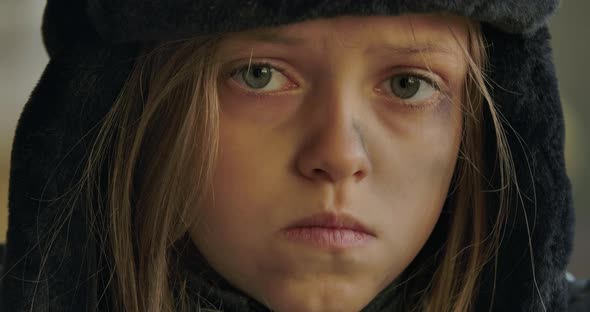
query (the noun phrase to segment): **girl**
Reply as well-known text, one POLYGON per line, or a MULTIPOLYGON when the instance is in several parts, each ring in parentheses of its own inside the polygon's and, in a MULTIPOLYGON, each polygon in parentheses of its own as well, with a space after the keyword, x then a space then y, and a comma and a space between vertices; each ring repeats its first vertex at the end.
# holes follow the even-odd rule
POLYGON ((566 307, 565 268, 570 250, 572 214, 569 185, 564 169, 562 120, 544 21, 557 3, 490 1, 479 3, 428 1, 416 4, 387 1, 278 3, 210 1, 145 3, 131 0, 114 3, 96 0, 85 4, 48 1, 45 18, 45 41, 52 59, 20 122, 14 146, 4 305, 9 311, 267 311, 563 311, 566 307))

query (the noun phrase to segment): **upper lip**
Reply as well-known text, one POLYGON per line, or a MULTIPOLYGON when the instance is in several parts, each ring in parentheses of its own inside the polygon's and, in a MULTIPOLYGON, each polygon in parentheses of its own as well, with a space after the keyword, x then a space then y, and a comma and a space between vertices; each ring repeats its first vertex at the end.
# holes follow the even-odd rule
POLYGON ((287 229, 293 228, 310 227, 319 227, 343 229, 347 229, 365 233, 370 235, 375 236, 374 232, 355 218, 350 215, 342 213, 336 213, 322 212, 298 220, 290 224, 287 229))

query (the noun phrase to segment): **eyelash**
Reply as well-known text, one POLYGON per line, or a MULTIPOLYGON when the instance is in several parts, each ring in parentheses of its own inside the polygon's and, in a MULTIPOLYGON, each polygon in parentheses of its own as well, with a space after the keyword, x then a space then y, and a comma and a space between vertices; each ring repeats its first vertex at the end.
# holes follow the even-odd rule
POLYGON ((286 69, 276 64, 271 63, 262 61, 263 62, 252 62, 244 64, 239 65, 230 70, 227 75, 228 78, 231 77, 236 74, 243 70, 247 70, 249 68, 247 67, 263 66, 267 66, 272 68, 284 74, 285 74, 286 69))
MULTIPOLYGON (((403 70, 398 73, 389 76, 385 81, 392 81, 390 80, 397 76, 402 76, 413 77, 418 79, 432 86, 437 94, 432 96, 431 98, 424 102, 420 104, 414 104, 404 99, 397 97, 397 100, 387 99, 399 105, 400 101, 403 107, 414 111, 418 111, 425 110, 441 102, 441 98, 446 95, 440 83, 436 79, 431 77, 416 70, 409 69, 407 70, 403 70)), ((388 98, 395 97, 395 95, 388 94, 388 98)))
MULTIPOLYGON (((250 67, 260 66, 262 67, 266 66, 271 68, 281 73, 287 78, 292 81, 291 75, 288 73, 288 69, 284 67, 277 64, 265 61, 259 61, 253 62, 254 61, 236 66, 229 70, 226 75, 225 75, 227 79, 232 79, 232 77, 242 71, 246 70, 250 67)), ((259 92, 246 88, 242 88, 244 92, 245 92, 249 95, 261 98, 272 95, 273 92, 259 92)), ((295 81, 294 84, 299 85, 295 81)))
MULTIPOLYGON (((391 94, 387 95, 389 101, 396 102, 396 106, 400 104, 405 108, 415 111, 424 110, 440 102, 442 97, 444 97, 446 93, 442 89, 441 85, 435 79, 416 70, 409 69, 389 76, 387 79, 381 82, 389 81, 397 76, 404 76, 416 78, 428 84, 434 89, 437 94, 433 96, 425 102, 420 104, 414 104, 409 101, 402 99, 391 94), (390 98, 397 97, 395 101, 390 98)), ((286 68, 277 64, 265 61, 258 61, 254 62, 250 61, 250 62, 234 67, 227 72, 226 78, 230 79, 240 72, 248 69, 248 67, 258 66, 265 67, 269 67, 279 72, 289 79, 293 81, 286 68)), ((271 95, 275 92, 260 92, 247 88, 242 88, 248 95, 263 98, 271 95)))

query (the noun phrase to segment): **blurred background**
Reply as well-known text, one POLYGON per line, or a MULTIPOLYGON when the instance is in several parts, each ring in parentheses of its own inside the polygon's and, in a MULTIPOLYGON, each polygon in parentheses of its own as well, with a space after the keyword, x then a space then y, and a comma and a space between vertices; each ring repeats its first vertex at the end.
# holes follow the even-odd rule
MULTIPOLYGON (((574 191, 574 200, 577 216, 576 237, 574 245, 574 251, 569 270, 578 277, 590 278, 590 216, 590 194, 587 190, 590 185, 590 122, 590 103, 588 99, 590 66, 590 26, 588 15, 590 11, 590 1, 576 0, 562 0, 561 8, 551 22, 555 61, 566 118, 566 160, 574 191)), ((10 153, 14 132, 20 112, 34 87, 48 61, 42 42, 40 29, 45 0, 0 0, 0 244, 5 241, 7 225, 7 200, 10 153)))

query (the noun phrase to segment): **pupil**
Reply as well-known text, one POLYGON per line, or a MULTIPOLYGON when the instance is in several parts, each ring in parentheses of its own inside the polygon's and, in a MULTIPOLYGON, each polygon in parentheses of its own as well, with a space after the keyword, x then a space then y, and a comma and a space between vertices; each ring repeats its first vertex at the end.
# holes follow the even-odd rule
POLYGON ((264 73, 264 69, 262 68, 254 68, 253 73, 254 77, 256 78, 260 78, 264 73))
POLYGON ((420 86, 420 80, 414 77, 403 76, 399 77, 394 77, 391 82, 391 87, 394 94, 400 98, 405 99, 413 97, 419 90, 420 86))
POLYGON ((250 69, 245 69, 242 73, 242 77, 244 82, 250 87, 255 89, 259 89, 265 87, 270 81, 272 77, 271 68, 268 66, 257 66, 255 65, 250 67, 250 69))
POLYGON ((407 78, 403 78, 405 79, 401 79, 400 84, 400 85, 403 89, 407 88, 409 83, 409 79, 407 78))

